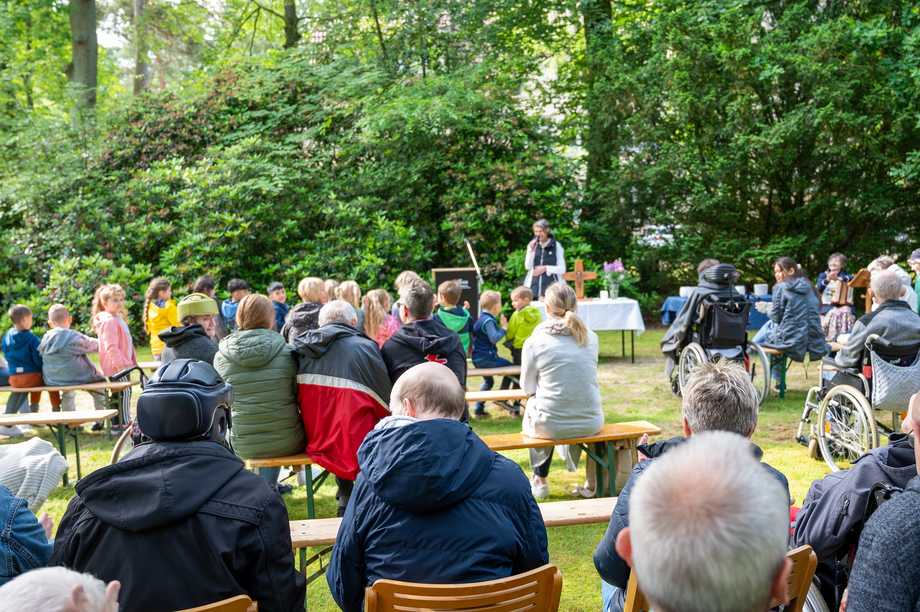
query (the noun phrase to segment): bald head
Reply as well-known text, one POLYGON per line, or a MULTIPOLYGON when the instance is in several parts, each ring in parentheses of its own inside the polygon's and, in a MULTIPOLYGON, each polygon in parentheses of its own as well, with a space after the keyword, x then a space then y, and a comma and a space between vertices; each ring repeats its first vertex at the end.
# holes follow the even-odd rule
POLYGON ((390 410, 395 415, 404 415, 422 419, 445 418, 459 420, 465 409, 465 392, 450 369, 443 365, 432 362, 426 362, 415 366, 406 371, 396 382, 391 393, 390 410))
POLYGON ((870 285, 877 302, 881 303, 892 300, 897 300, 901 299, 906 290, 897 274, 889 268, 872 273, 871 278, 870 285))

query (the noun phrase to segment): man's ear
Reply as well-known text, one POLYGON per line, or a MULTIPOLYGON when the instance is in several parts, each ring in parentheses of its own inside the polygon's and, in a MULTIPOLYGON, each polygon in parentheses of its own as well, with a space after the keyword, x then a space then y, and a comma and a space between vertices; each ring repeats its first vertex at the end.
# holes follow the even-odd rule
POLYGON ((408 307, 404 304, 400 303, 399 312, 399 317, 403 323, 409 323, 409 311, 408 307))
POLYGON ((688 438, 692 436, 693 433, 685 416, 682 420, 682 429, 684 437, 688 438))
POLYGON ((617 536, 615 544, 615 549, 618 555, 632 568, 632 549, 630 529, 631 528, 627 527, 621 530, 617 536))
POLYGON ((413 403, 410 399, 404 398, 402 399, 404 410, 404 414, 409 417, 416 418, 417 416, 417 412, 413 403))
POLYGON ((782 604, 786 604, 789 600, 788 584, 792 568, 792 562, 788 557, 784 557, 783 561, 776 574, 771 585, 771 608, 782 604))
POLYGON ((109 583, 106 588, 104 608, 103 608, 105 612, 118 612, 118 598, 120 591, 120 582, 116 580, 109 583))
POLYGON ((82 585, 75 585, 71 592, 71 597, 68 603, 68 611, 79 612, 84 611, 88 603, 89 603, 82 585))

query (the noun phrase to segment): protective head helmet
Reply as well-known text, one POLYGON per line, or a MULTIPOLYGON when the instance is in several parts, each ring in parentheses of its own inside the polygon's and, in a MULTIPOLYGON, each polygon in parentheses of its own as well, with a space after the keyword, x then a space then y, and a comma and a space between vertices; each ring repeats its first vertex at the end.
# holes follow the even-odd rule
POLYGON ((231 421, 232 387, 222 380, 214 368, 206 362, 193 359, 178 359, 159 367, 149 380, 138 400, 137 411, 138 426, 146 438, 156 441, 186 441, 209 440, 226 443, 231 421))

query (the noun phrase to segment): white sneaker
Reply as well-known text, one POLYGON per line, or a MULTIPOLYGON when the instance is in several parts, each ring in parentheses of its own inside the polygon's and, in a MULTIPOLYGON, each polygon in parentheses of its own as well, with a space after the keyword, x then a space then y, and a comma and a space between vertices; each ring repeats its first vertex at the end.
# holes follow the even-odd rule
POLYGON ((11 437, 18 437, 23 435, 23 433, 18 426, 0 426, 0 435, 3 435, 11 437))
POLYGON ((535 477, 531 477, 531 488, 532 494, 536 500, 543 500, 549 497, 549 493, 548 484, 538 484, 535 477))
POLYGON ((34 432, 33 427, 29 425, 25 424, 16 426, 23 434, 29 434, 34 432))

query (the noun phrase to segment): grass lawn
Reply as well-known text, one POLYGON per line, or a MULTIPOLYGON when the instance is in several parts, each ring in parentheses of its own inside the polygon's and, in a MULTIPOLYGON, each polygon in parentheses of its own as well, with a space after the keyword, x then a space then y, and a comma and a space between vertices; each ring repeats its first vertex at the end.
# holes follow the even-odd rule
MULTIPOLYGON (((663 374, 663 359, 657 347, 663 330, 653 329, 637 338, 635 365, 620 356, 620 337, 618 333, 602 333, 599 377, 607 422, 645 419, 661 427, 665 436, 677 435, 680 431, 679 400, 671 394, 663 374)), ((755 441, 765 450, 765 460, 788 476, 792 495, 800 504, 812 481, 823 476, 828 471, 823 463, 809 459, 805 449, 794 442, 793 438, 807 388, 818 380, 818 367, 816 363, 806 367, 795 363, 788 375, 789 390, 784 401, 772 396, 763 406, 755 441)), ((594 611, 600 608, 599 581, 591 559, 594 547, 604 533, 605 525, 554 528, 549 530, 550 560, 561 568, 564 578, 561 611, 594 611)), ((86 432, 81 437, 81 456, 84 474, 107 463, 114 440, 105 435, 86 432)), ((569 499, 567 491, 579 482, 584 473, 572 474, 565 472, 562 462, 556 459, 550 475, 550 493, 553 500, 569 499)), ((520 431, 520 421, 507 416, 497 407, 491 407, 492 419, 473 423, 476 431, 484 434, 520 431)), ((72 486, 56 488, 43 508, 56 520, 62 516, 74 491, 72 486)), ((309 590, 310 610, 338 610, 330 598, 324 579, 313 583, 309 590)), ((326 483, 317 495, 317 516, 335 516, 335 484, 326 483)), ((291 519, 305 519, 305 493, 301 486, 285 499, 291 519)), ((526 450, 507 453, 529 474, 526 450)), ((92 404, 88 396, 80 393, 79 408, 92 409, 92 404)), ((45 439, 54 442, 48 431, 35 431, 45 439)), ((150 360, 149 350, 141 350, 140 360, 150 360)), ((47 397, 42 397, 43 409, 49 409, 47 397)), ((475 388, 479 380, 470 380, 470 389, 475 388)), ((0 394, 0 404, 5 404, 5 394, 0 394)), ((0 438, 0 444, 12 442, 0 438)), ((70 473, 75 477, 75 466, 70 473)))

